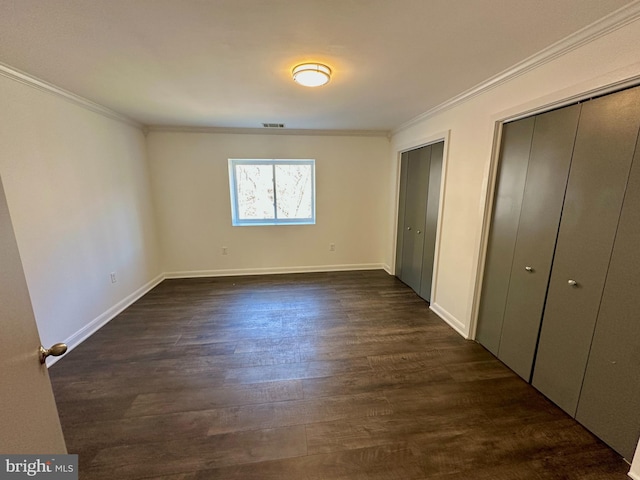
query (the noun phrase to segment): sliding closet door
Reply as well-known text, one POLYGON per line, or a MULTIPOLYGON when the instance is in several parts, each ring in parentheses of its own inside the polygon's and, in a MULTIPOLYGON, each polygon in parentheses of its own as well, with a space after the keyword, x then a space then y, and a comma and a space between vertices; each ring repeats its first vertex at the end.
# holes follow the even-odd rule
POLYGON ((431 145, 431 150, 426 213, 424 237, 423 260, 422 266, 421 283, 419 295, 426 300, 431 302, 431 295, 436 236, 439 208, 440 188, 444 146, 444 142, 431 145))
POLYGON ((576 419, 626 458, 631 461, 640 435, 640 139, 639 138, 627 188, 603 295, 577 411, 576 419))
POLYGON ((408 152, 407 173, 402 258, 401 276, 398 277, 416 292, 420 291, 422 272, 425 222, 429 180, 431 145, 408 152))
POLYGON ((511 271, 498 357, 525 380, 530 381, 555 247, 581 106, 575 105, 536 116, 533 138, 511 271))
POLYGON ((405 152, 401 154, 399 195, 398 216, 397 236, 396 255, 396 276, 400 278, 402 277, 402 264, 403 254, 404 232, 405 227, 404 222, 405 217, 406 193, 408 162, 409 152, 405 152))
POLYGON ((583 104, 562 217, 533 376, 533 385, 571 415, 575 415, 600 302, 640 123, 640 88, 621 92, 587 102, 583 104))
POLYGON ((503 125, 499 170, 497 177, 496 190, 487 250, 476 340, 497 357, 499 348, 505 308, 519 219, 535 121, 534 117, 520 120, 503 125))

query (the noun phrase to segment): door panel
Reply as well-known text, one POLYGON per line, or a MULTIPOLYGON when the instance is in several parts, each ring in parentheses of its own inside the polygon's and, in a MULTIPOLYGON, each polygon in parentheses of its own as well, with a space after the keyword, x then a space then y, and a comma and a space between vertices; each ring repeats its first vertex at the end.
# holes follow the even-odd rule
POLYGON ((431 295, 434 259, 437 228, 439 207, 441 176, 444 146, 444 142, 440 142, 431 146, 431 153, 428 186, 428 194, 426 210, 426 216, 424 236, 424 242, 420 296, 431 303, 431 295))
POLYGON ((639 138, 626 192, 609 269, 578 406, 576 419, 584 425, 627 459, 632 459, 640 434, 640 222, 640 142, 639 138))
POLYGON ((555 247, 581 106, 575 105, 539 115, 536 119, 514 254, 498 356, 502 361, 524 379, 530 381, 555 247))
POLYGON ((640 89, 625 91, 587 102, 582 108, 557 245, 533 376, 533 385, 572 416, 575 416, 577 404, 614 239, 640 121, 640 89))
POLYGON ((0 336, 3 340, 0 351, 0 423, 2 430, 0 437, 0 452, 4 454, 52 454, 67 453, 46 366, 40 364, 38 350, 40 343, 30 299, 2 185, 0 180, 0 266, 0 336))
POLYGON ((420 292, 421 275, 424 239, 425 220, 431 150, 431 146, 427 146, 409 152, 407 175, 407 184, 405 206, 405 227, 403 239, 402 266, 402 274, 399 278, 416 292, 420 292))
POLYGON ((405 224, 406 187, 407 183, 408 157, 409 152, 404 152, 401 157, 399 195, 398 216, 397 241, 396 250, 396 264, 395 275, 400 278, 402 277, 402 270, 403 248, 405 224))
POLYGON ((476 338, 484 347, 497 356, 499 348, 500 340, 518 225, 534 126, 535 118, 532 117, 506 124, 503 128, 499 170, 496 185, 496 190, 487 250, 476 338))

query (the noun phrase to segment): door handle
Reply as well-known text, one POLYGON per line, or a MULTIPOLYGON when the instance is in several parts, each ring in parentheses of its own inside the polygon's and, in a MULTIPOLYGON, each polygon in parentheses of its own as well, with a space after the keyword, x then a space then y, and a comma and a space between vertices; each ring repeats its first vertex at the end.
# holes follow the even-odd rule
POLYGON ((421 231, 419 230, 417 230, 417 234, 421 234, 421 231))
POLYGON ((578 285, 578 283, 574 280, 570 279, 569 281, 568 279, 568 285, 574 287, 578 285))
POLYGON ((525 270, 528 272, 533 272, 533 268, 530 266, 525 266, 525 270))
POLYGON ((60 356, 67 352, 67 345, 63 343, 56 343, 48 349, 46 349, 42 346, 39 347, 39 352, 40 364, 44 364, 48 356, 60 356))
POLYGON ((407 229, 409 232, 411 230, 411 226, 408 226, 407 229))

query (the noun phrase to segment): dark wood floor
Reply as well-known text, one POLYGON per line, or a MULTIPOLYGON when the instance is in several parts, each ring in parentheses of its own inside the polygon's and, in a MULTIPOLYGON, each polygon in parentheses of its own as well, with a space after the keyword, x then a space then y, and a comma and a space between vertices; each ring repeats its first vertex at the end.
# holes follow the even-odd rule
POLYGON ((170 480, 221 479, 363 480, 446 480, 627 479, 628 465, 616 454, 475 343, 464 340, 437 317, 408 287, 381 271, 165 281, 52 367, 50 371, 69 452, 80 455, 80 478, 89 480, 150 478, 170 480))

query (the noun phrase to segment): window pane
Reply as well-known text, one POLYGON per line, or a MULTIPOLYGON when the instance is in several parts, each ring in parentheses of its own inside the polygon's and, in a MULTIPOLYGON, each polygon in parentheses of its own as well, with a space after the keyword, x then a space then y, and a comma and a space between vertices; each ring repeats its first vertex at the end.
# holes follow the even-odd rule
POLYGON ((275 219, 274 206, 273 175, 273 167, 270 165, 236 165, 237 196, 238 208, 238 218, 243 220, 266 219, 275 219))
POLYGON ((291 164, 293 165, 280 164, 275 166, 276 174, 277 206, 278 218, 297 219, 308 219, 312 218, 312 165, 291 164))

